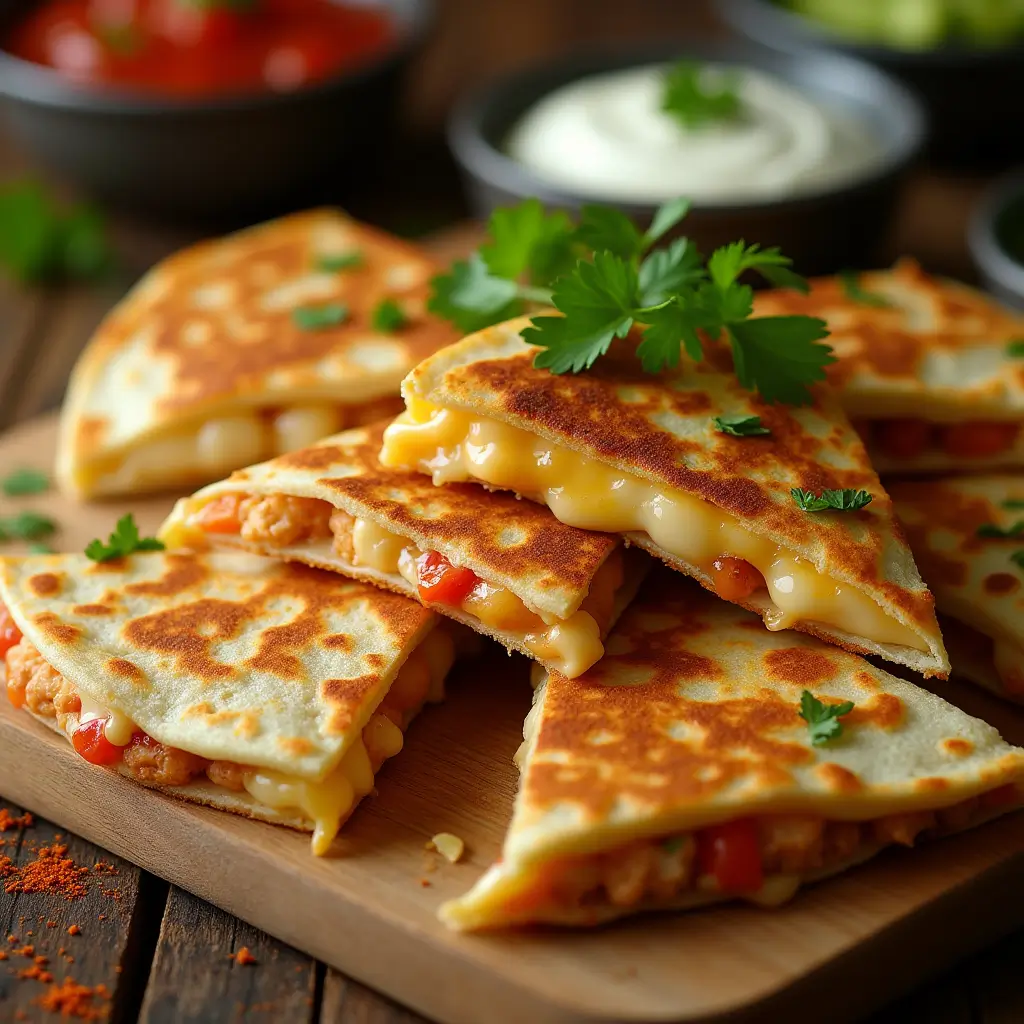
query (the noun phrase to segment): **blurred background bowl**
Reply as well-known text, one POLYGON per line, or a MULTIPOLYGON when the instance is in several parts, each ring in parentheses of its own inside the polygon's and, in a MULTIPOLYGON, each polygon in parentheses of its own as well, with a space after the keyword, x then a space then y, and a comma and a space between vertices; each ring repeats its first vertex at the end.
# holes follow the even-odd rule
MULTIPOLYGON (((1024 44, 1015 43, 1004 46, 975 46, 953 41, 928 49, 905 49, 854 41, 771 0, 715 0, 719 14, 738 34, 791 54, 812 50, 854 57, 868 62, 899 79, 919 96, 926 109, 930 125, 928 155, 935 160, 958 168, 981 168, 1007 165, 1024 157, 1024 132, 1019 130, 1021 98, 1024 94, 1024 44)), ((847 0, 852 6, 861 0, 847 0)))
POLYGON ((573 209, 588 201, 602 201, 618 207, 646 226, 656 206, 619 202, 555 188, 506 154, 504 147, 510 130, 534 104, 554 90, 587 75, 679 59, 732 63, 756 68, 783 80, 807 95, 864 118, 878 138, 882 154, 877 164, 849 183, 790 199, 722 204, 695 204, 685 223, 685 231, 705 252, 738 238, 781 247, 802 273, 828 273, 844 268, 870 265, 877 257, 905 173, 922 145, 926 126, 918 103, 901 85, 869 65, 842 56, 790 55, 744 42, 698 44, 691 42, 644 47, 628 51, 578 53, 502 78, 456 107, 449 124, 449 141, 464 176, 471 204, 479 217, 486 217, 492 209, 535 195, 550 207, 573 209))
MULTIPOLYGON (((386 152, 395 125, 402 73, 426 34, 434 12, 430 0, 380 0, 378 6, 392 15, 396 34, 391 44, 357 66, 291 92, 264 91, 198 100, 167 98, 118 89, 78 87, 55 70, 0 52, 0 96, 5 97, 10 131, 36 160, 105 202, 157 215, 223 219, 248 211, 262 215, 287 198, 293 206, 300 191, 341 176, 369 173, 386 152)), ((22 0, 0 0, 0 38, 29 8, 22 0)))
POLYGON ((1024 171, 1017 171, 995 182, 987 191, 978 205, 969 228, 969 242, 971 253, 986 288, 1003 300, 1020 308, 1024 308, 1024 171))

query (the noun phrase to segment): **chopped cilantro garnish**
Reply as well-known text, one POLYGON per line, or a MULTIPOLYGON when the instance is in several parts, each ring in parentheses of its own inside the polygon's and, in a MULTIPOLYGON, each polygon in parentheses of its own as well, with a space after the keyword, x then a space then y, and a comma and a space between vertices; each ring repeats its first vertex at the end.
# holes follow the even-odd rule
POLYGON ((4 495, 11 497, 37 494, 47 491, 51 485, 48 476, 40 471, 29 468, 19 468, 0 481, 0 488, 4 495))
POLYGON ((97 562, 105 562, 140 551, 157 551, 164 550, 164 544, 156 538, 141 538, 133 516, 130 512, 119 519, 106 544, 99 539, 92 540, 85 550, 86 557, 97 562))
POLYGON ((111 267, 112 256, 101 217, 94 209, 83 205, 63 209, 58 207, 37 181, 25 180, 0 186, 0 262, 14 278, 25 283, 66 279, 92 279, 104 273, 111 267))
POLYGON ((863 490, 845 489, 824 489, 819 496, 811 491, 795 488, 791 492, 792 498, 802 511, 815 513, 828 510, 845 511, 854 511, 865 507, 873 500, 872 495, 863 490))
POLYGON ((1024 569, 1024 549, 1013 552, 1010 556, 1010 560, 1021 569, 1024 569))
POLYGON ((299 307, 292 310, 292 321, 299 329, 308 331, 319 330, 339 325, 347 319, 349 314, 348 307, 342 303, 328 303, 320 306, 309 306, 299 307))
POLYGON ((662 846, 665 851, 671 854, 677 853, 683 847, 685 840, 684 835, 676 835, 670 837, 663 841, 662 846))
POLYGON ((22 511, 13 516, 0 519, 0 541, 25 540, 37 540, 51 535, 57 530, 57 524, 53 519, 43 514, 31 511, 22 511))
POLYGON ((1024 510, 1024 499, 1008 499, 1002 503, 1002 507, 1008 510, 1024 510))
POLYGON ((849 700, 838 704, 826 704, 816 699, 810 691, 804 690, 801 696, 799 715, 808 723, 812 745, 820 746, 842 735, 843 727, 839 718, 850 713, 856 706, 849 700))
POLYGON ((686 128, 696 128, 711 124, 737 120, 744 110, 739 92, 740 84, 739 75, 731 71, 707 73, 699 63, 683 60, 671 66, 664 74, 661 107, 662 111, 672 116, 686 128))
POLYGON ((1024 356, 1024 338, 1010 340, 1006 347, 1006 354, 1010 357, 1018 358, 1024 356))
POLYGON ((398 330, 407 323, 407 318, 401 306, 394 299, 384 298, 375 308, 372 315, 372 324, 375 330, 386 332, 393 332, 398 330))
POLYGON ((720 416, 713 419, 716 430, 722 433, 737 437, 760 436, 770 435, 771 431, 763 425, 759 416, 720 416))
POLYGON ((866 290, 861 286, 858 274, 850 269, 840 273, 839 278, 846 297, 858 304, 880 308, 889 308, 893 305, 884 295, 866 290))
POLYGON ((33 554, 51 554, 55 551, 50 545, 44 542, 34 542, 29 545, 29 552, 33 554))
POLYGON ((1016 538, 1024 536, 1024 520, 1019 520, 1009 527, 1004 529, 993 523, 985 523, 978 527, 976 531, 976 536, 984 538, 994 538, 1005 539, 1016 538))
POLYGON ((360 267, 364 264, 364 257, 361 251, 354 250, 348 253, 329 255, 321 255, 316 260, 316 268, 321 271, 330 273, 360 267))

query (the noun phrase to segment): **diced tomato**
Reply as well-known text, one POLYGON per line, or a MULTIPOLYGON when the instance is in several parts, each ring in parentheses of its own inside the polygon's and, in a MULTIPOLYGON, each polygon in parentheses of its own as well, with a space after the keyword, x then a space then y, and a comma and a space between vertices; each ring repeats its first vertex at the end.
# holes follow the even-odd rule
POLYGON ((743 818, 699 830, 696 834, 698 874, 711 876, 716 879, 719 889, 724 892, 749 892, 758 890, 763 885, 763 875, 758 828, 755 820, 751 818, 743 818))
POLYGON ((195 516, 195 522, 204 532, 218 534, 236 534, 240 532, 241 526, 239 515, 241 496, 236 494, 227 494, 216 499, 203 507, 195 516))
POLYGON ((1015 443, 1019 429, 1017 423, 1008 423, 981 421, 975 421, 950 425, 943 430, 942 439, 943 448, 949 455, 966 458, 984 458, 999 454, 1011 448, 1015 443))
POLYGON ((918 419, 892 419, 881 421, 875 424, 872 436, 874 446, 885 455, 895 459, 911 459, 919 457, 930 445, 932 426, 928 422, 918 419))
POLYGON ((457 606, 464 600, 479 580, 475 573, 468 569, 452 565, 446 557, 438 552, 426 552, 417 561, 418 590, 421 601, 457 606))
POLYGON ((22 640, 22 634, 14 621, 5 605, 0 604, 0 659, 5 659, 7 652, 22 640))
POLYGON ((105 731, 107 719, 93 719, 79 726, 71 737, 75 751, 88 762, 95 765, 110 765, 120 760, 123 749, 113 744, 106 738, 105 731))
POLYGON ((151 16, 155 32, 177 46, 207 50, 214 50, 232 46, 240 40, 245 24, 244 16, 238 12, 222 7, 206 7, 191 3, 183 3, 179 0, 160 0, 152 6, 151 16))
POLYGON ((764 577, 755 567, 745 560, 733 557, 722 557, 713 562, 713 579, 717 593, 724 600, 734 602, 744 600, 764 585, 764 577))

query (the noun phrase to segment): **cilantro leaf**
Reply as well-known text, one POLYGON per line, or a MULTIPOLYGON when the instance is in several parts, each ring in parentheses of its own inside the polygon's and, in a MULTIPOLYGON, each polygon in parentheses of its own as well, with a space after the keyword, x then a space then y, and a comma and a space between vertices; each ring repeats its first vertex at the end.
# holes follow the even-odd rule
POLYGON ((648 255, 640 265, 638 277, 640 292, 640 301, 643 306, 655 306, 666 300, 669 296, 701 281, 703 277, 703 264, 699 253, 693 243, 685 238, 677 238, 665 249, 656 250, 648 255))
POLYGON ((597 252, 592 263, 581 263, 574 274, 560 279, 555 286, 552 301, 563 317, 545 316, 533 318, 530 327, 523 331, 524 340, 545 349, 535 357, 534 365, 558 373, 589 368, 598 357, 607 351, 615 337, 625 337, 634 322, 633 315, 638 305, 638 273, 631 263, 609 252, 597 252))
POLYGON ((470 333, 522 314, 523 309, 516 282, 492 275, 479 254, 475 254, 468 259, 454 263, 447 274, 436 276, 432 281, 432 294, 428 302, 428 310, 450 320, 463 331, 470 333))
POLYGON ((721 289, 726 289, 733 285, 742 274, 749 270, 755 271, 776 287, 786 287, 806 293, 810 290, 807 280, 791 270, 792 260, 781 253, 777 246, 763 250, 757 243, 748 246, 741 240, 721 247, 714 252, 708 262, 708 270, 715 285, 721 289))
POLYGON ((1024 569, 1024 549, 1013 552, 1010 556, 1010 560, 1017 566, 1022 569, 1024 569))
POLYGON ((855 511, 865 507, 872 502, 874 497, 864 490, 844 489, 840 490, 824 489, 820 496, 811 491, 793 487, 790 494, 798 507, 804 512, 818 512, 830 510, 843 511, 855 511))
POLYGON ((347 320, 349 315, 349 308, 343 303, 336 302, 315 306, 298 307, 292 310, 291 317, 293 324, 301 330, 308 331, 321 330, 339 325, 347 320))
POLYGON ((366 259, 360 250, 353 250, 347 253, 329 254, 324 254, 317 257, 315 264, 317 270, 328 273, 357 268, 363 266, 366 259))
POLYGON ((1012 340, 1006 345, 1006 352, 1007 356, 1015 358, 1024 357, 1024 338, 1020 338, 1012 340))
POLYGON ((533 284, 548 285, 552 279, 569 270, 575 262, 573 225, 564 210, 546 213, 539 199, 530 198, 513 207, 495 209, 488 222, 488 230, 491 240, 480 247, 480 254, 487 269, 492 276, 513 281, 526 274, 533 284))
POLYGON ((853 702, 847 701, 837 704, 826 704, 820 701, 808 690, 804 690, 801 695, 799 716, 808 724, 812 745, 821 746, 834 739, 838 739, 842 735, 843 726, 839 719, 853 711, 855 706, 853 702))
POLYGON ((30 468, 19 468, 0 481, 0 488, 5 496, 11 497, 37 494, 47 491, 50 486, 50 481, 47 475, 38 470, 30 468))
POLYGON ((1008 499, 1002 503, 1002 507, 1008 510, 1024 510, 1024 499, 1008 499))
POLYGON ((759 416, 715 416, 713 422, 716 430, 722 433, 737 437, 760 436, 770 435, 771 431, 764 426, 759 416))
POLYGON ((105 545, 100 539, 95 539, 86 546, 85 553, 88 558, 97 562, 105 562, 141 551, 164 551, 164 544, 156 538, 141 538, 132 513, 128 513, 118 520, 105 545))
POLYGON ((583 205, 580 212, 580 220, 576 230, 576 238, 592 250, 610 252, 624 260, 630 260, 639 256, 646 246, 645 238, 631 218, 616 208, 591 204, 583 205))
POLYGON ((31 511, 22 511, 11 517, 0 518, 0 542, 16 540, 36 540, 52 535, 57 529, 57 523, 51 518, 43 514, 31 511))
POLYGON ((692 205, 689 199, 680 197, 663 203, 656 211, 649 227, 644 237, 645 250, 655 243, 688 215, 692 205))
POLYGON ((696 362, 703 358, 703 348, 699 331, 713 325, 713 317, 698 305, 685 307, 674 301, 663 308, 643 314, 648 325, 636 350, 645 371, 653 373, 666 367, 673 368, 680 362, 680 343, 684 347, 689 357, 696 362))
POLYGON ((735 371, 740 382, 747 389, 756 389, 766 401, 800 405, 810 399, 808 384, 825 379, 824 366, 836 362, 831 347, 817 343, 828 335, 826 322, 818 318, 799 316, 780 316, 776 317, 760 317, 730 322, 725 326, 732 342, 735 371))
POLYGON ((740 79, 735 72, 719 72, 708 75, 698 63, 683 60, 676 63, 664 73, 661 107, 662 111, 674 117, 686 128, 696 128, 719 122, 736 121, 742 114, 743 108, 739 93, 740 79))
POLYGON ((847 270, 839 273, 839 279, 845 295, 852 301, 859 304, 879 308, 891 308, 892 304, 884 295, 866 290, 860 285, 859 276, 855 271, 847 270))
POLYGON ((372 325, 375 330, 389 333, 397 331, 407 323, 407 318, 401 306, 394 299, 386 298, 379 302, 372 314, 372 325))
POLYGON ((977 536, 983 538, 987 538, 1010 539, 1024 536, 1024 520, 1018 520, 1013 525, 1008 528, 1004 529, 993 523, 985 523, 978 527, 976 531, 977 536))

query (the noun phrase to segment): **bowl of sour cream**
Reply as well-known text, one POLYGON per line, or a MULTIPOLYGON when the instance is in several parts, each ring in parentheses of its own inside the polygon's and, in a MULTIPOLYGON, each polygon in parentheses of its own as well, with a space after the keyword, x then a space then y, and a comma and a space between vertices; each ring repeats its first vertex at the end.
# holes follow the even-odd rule
POLYGON ((477 214, 534 194, 552 207, 575 208, 590 201, 616 205, 644 224, 662 202, 684 195, 694 204, 685 230, 705 251, 736 238, 781 247, 803 273, 823 273, 874 262, 904 176, 924 141, 924 119, 916 100, 894 80, 865 63, 831 55, 791 56, 748 44, 686 45, 622 54, 584 53, 510 76, 461 104, 452 115, 449 137, 477 214))

